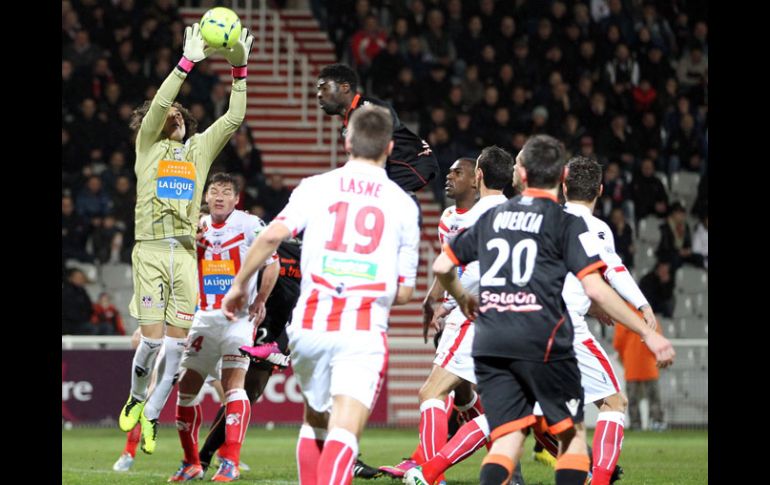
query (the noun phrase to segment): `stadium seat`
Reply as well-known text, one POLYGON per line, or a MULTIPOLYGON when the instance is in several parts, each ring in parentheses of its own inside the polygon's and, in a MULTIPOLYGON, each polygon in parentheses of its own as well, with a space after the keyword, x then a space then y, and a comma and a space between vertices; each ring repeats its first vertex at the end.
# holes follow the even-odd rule
POLYGON ((695 315, 707 320, 708 320, 708 291, 704 292, 698 293, 693 297, 693 310, 695 315))
POLYGON ((664 172, 656 171, 654 174, 660 179, 665 189, 667 194, 670 194, 670 189, 669 182, 668 178, 664 172))
POLYGON ((682 389, 684 393, 685 400, 688 401, 698 403, 708 403, 708 372, 703 370, 695 369, 697 370, 686 370, 682 372, 682 389))
POLYGON ((686 171, 681 171, 671 174, 671 185, 670 189, 672 194, 697 194, 697 191, 700 178, 698 174, 686 171))
POLYGON ((675 298, 675 304, 672 317, 676 319, 689 317, 694 315, 693 308, 693 300, 690 296, 686 295, 680 295, 675 298))
POLYGON ((637 280, 642 278, 650 271, 654 269, 657 258, 655 254, 655 247, 645 242, 640 241, 637 245, 635 254, 634 255, 634 265, 638 273, 637 280))
POLYGON ((707 321, 692 317, 693 318, 681 318, 677 320, 677 325, 679 328, 679 338, 696 339, 708 339, 708 323, 707 321))
POLYGON ((706 270, 687 265, 683 265, 676 273, 675 278, 675 288, 678 293, 685 294, 696 294, 706 292, 708 289, 708 273, 706 270))
POLYGON ((638 242, 644 242, 651 246, 655 247, 659 244, 661 237, 660 225, 661 221, 657 216, 651 215, 639 221, 638 234, 638 242))
POLYGON ((117 264, 104 265, 102 268, 102 280, 105 286, 111 291, 127 288, 133 288, 131 265, 119 263, 117 264))
POLYGON ((679 330, 676 325, 674 319, 664 318, 659 314, 656 316, 661 327, 663 332, 663 335, 670 339, 671 338, 679 338, 679 330))

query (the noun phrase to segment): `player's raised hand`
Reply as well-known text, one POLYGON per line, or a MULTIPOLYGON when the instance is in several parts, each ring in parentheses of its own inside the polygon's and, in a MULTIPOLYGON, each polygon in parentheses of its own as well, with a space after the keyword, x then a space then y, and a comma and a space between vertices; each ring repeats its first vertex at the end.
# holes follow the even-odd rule
POLYGON ((191 26, 187 26, 184 31, 183 54, 186 59, 195 63, 199 62, 207 57, 214 49, 207 46, 200 32, 200 27, 198 23, 195 23, 191 26))
POLYGON ((236 320, 237 314, 243 309, 246 304, 247 294, 243 289, 233 284, 222 301, 221 309, 226 318, 231 321, 236 320))
POLYGON ((653 331, 643 339, 644 342, 652 353, 655 355, 658 368, 665 368, 674 363, 675 352, 670 341, 663 336, 653 331))
POLYGON ((253 44, 254 38, 246 28, 242 28, 238 42, 235 43, 231 49, 223 49, 222 52, 224 56, 233 67, 242 67, 247 65, 248 61, 248 57, 253 44))
POLYGON ((457 302, 460 307, 462 312, 467 318, 471 320, 475 320, 478 315, 479 302, 475 296, 471 294, 466 291, 463 291, 459 298, 456 298, 457 302))

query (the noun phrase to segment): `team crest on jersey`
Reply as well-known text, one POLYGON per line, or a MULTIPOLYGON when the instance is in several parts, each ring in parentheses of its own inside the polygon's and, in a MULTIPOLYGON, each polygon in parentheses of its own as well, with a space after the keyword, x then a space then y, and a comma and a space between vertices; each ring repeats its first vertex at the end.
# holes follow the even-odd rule
POLYGON ((219 260, 213 261, 207 260, 203 260, 201 265, 204 290, 205 294, 222 295, 226 293, 230 288, 235 275, 235 268, 234 261, 230 260, 219 260))
POLYGON ((179 161, 183 160, 183 155, 184 151, 183 148, 173 148, 173 152, 174 158, 175 160, 179 161))
POLYGON ((221 241, 213 241, 211 245, 211 251, 215 254, 219 254, 222 252, 222 248, 221 241))
POLYGON ((152 306, 152 297, 150 296, 142 296, 141 301, 142 299, 142 306, 145 308, 151 308, 152 306))
POLYGON ((188 162, 165 160, 161 160, 158 165, 156 193, 159 198, 183 200, 192 200, 195 189, 196 173, 196 169, 193 163, 188 162))

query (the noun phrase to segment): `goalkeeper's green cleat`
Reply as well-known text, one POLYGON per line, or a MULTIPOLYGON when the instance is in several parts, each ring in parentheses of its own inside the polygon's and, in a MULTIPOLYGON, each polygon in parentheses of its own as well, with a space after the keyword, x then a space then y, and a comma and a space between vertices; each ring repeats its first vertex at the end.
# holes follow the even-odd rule
POLYGON ((119 418, 119 428, 124 432, 130 432, 136 425, 139 420, 145 405, 145 401, 140 401, 130 396, 120 413, 119 418))

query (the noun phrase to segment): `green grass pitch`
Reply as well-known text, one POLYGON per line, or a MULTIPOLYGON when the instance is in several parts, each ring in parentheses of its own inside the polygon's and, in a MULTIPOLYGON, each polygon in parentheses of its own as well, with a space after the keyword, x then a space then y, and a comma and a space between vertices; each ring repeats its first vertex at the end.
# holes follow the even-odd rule
MULTIPOLYGON (((111 466, 123 450, 125 434, 116 429, 100 428, 77 428, 62 431, 62 484, 67 485, 120 485, 163 484, 179 465, 182 455, 176 431, 169 427, 159 429, 158 447, 154 455, 145 455, 139 450, 133 469, 127 473, 112 472, 111 466)), ((618 485, 700 485, 708 483, 708 431, 668 431, 663 433, 626 431, 620 463, 625 468, 625 475, 618 485)), ((251 471, 242 474, 240 483, 251 483, 285 485, 296 483, 295 449, 297 428, 279 428, 269 431, 261 427, 251 426, 242 453, 242 459, 251 466, 251 471)), ((417 439, 416 429, 368 429, 364 434, 360 448, 363 460, 370 465, 394 464, 413 450, 417 439)), ((526 449, 522 462, 524 477, 527 485, 553 485, 553 470, 531 459, 532 437, 526 441, 526 449)), ((478 483, 479 465, 487 450, 482 449, 473 456, 448 472, 447 479, 450 485, 466 485, 478 483)), ((390 485, 400 483, 385 477, 373 481, 355 480, 354 484, 390 485)), ((208 481, 214 472, 210 470, 204 479, 208 481)), ((205 423, 201 430, 202 436, 207 430, 205 423)))

